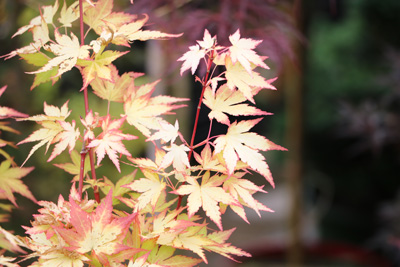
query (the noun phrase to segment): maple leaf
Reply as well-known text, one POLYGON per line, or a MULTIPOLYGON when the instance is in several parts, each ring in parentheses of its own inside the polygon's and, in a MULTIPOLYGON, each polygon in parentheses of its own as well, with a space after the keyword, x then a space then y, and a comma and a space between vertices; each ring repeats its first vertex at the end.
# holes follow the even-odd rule
POLYGON ((27 253, 20 247, 26 247, 26 245, 16 236, 8 231, 4 229, 0 226, 0 247, 9 251, 16 253, 27 253))
POLYGON ((106 80, 100 79, 96 79, 91 82, 91 86, 95 94, 101 98, 109 101, 120 102, 124 102, 124 96, 129 92, 130 88, 134 87, 134 79, 143 75, 142 73, 137 73, 131 72, 125 73, 121 76, 118 75, 118 71, 116 67, 111 64, 109 68, 111 72, 111 82, 106 80))
POLYGON ((59 76, 68 71, 72 69, 76 64, 78 59, 84 59, 89 57, 89 46, 85 45, 81 46, 77 37, 71 32, 71 37, 67 36, 69 35, 60 34, 56 28, 55 33, 55 39, 57 43, 52 43, 48 45, 47 49, 51 52, 56 56, 48 61, 48 63, 36 71, 26 73, 31 74, 35 74, 48 71, 58 66, 58 71, 56 76, 59 76))
POLYGON ((156 246, 151 252, 148 257, 147 261, 152 264, 156 266, 166 266, 175 267, 173 266, 182 267, 189 267, 194 266, 202 262, 202 260, 180 255, 174 255, 176 249, 172 247, 168 246, 159 246, 161 247, 156 246))
POLYGON ((124 110, 127 117, 127 122, 131 125, 135 126, 144 136, 149 137, 151 134, 150 129, 160 129, 160 121, 164 121, 160 116, 164 114, 171 114, 172 110, 187 106, 185 105, 178 105, 174 103, 188 100, 188 99, 165 96, 161 95, 153 97, 151 96, 155 89, 155 87, 159 80, 152 83, 143 85, 137 88, 133 88, 124 103, 124 110))
POLYGON ((0 194, 0 198, 5 198, 9 200, 16 206, 17 206, 14 194, 12 193, 18 193, 25 197, 30 199, 35 202, 37 201, 26 185, 22 183, 20 179, 30 173, 34 168, 32 167, 24 167, 26 168, 18 167, 11 167, 11 160, 6 160, 0 163, 0 187, 1 189, 0 194))
POLYGON ((56 136, 56 139, 60 141, 55 145, 55 146, 50 157, 49 156, 48 162, 55 158, 57 156, 67 148, 68 145, 69 149, 70 154, 71 152, 75 146, 76 140, 79 138, 80 134, 79 129, 75 129, 75 122, 73 119, 72 124, 64 121, 59 121, 59 123, 63 129, 63 131, 56 136))
POLYGON ((110 82, 114 82, 112 74, 112 69, 108 66, 111 62, 125 54, 129 52, 129 51, 124 52, 112 51, 109 50, 102 53, 97 53, 94 59, 80 60, 76 64, 83 67, 81 71, 84 80, 82 88, 87 87, 94 79, 99 78, 110 82))
POLYGON ((235 228, 232 229, 224 231, 214 232, 206 236, 211 240, 214 241, 218 244, 214 245, 210 245, 204 246, 204 249, 215 252, 228 258, 232 260, 235 260, 228 254, 232 254, 234 255, 244 257, 242 256, 251 257, 251 254, 248 253, 228 243, 226 243, 227 240, 231 235, 235 229, 235 228))
POLYGON ((207 29, 206 29, 204 33, 204 36, 202 41, 196 41, 199 43, 197 44, 189 47, 189 51, 185 53, 182 57, 181 57, 176 61, 183 61, 180 71, 181 76, 185 70, 191 69, 192 74, 193 76, 200 62, 200 60, 204 58, 213 46, 215 50, 220 49, 220 47, 214 47, 216 42, 215 37, 211 37, 211 36, 207 29))
MULTIPOLYGON (((260 210, 260 204, 265 207, 262 209, 272 211, 254 199, 252 195, 257 192, 268 193, 262 189, 262 187, 257 186, 249 180, 245 179, 241 179, 245 173, 234 173, 236 174, 228 178, 224 183, 223 188, 233 196, 237 200, 240 202, 244 202, 247 206, 255 210, 259 217, 261 217, 260 210)), ((245 220, 248 224, 249 223, 246 218, 245 220)))
POLYGON ((183 249, 190 250, 197 254, 206 263, 208 263, 204 253, 203 248, 207 246, 215 245, 216 243, 208 238, 202 234, 198 233, 203 229, 199 227, 189 227, 186 232, 183 233, 179 235, 174 239, 172 247, 183 249))
POLYGON ((184 172, 186 168, 190 168, 190 163, 189 165, 188 157, 186 152, 190 150, 186 145, 182 144, 181 145, 171 144, 171 146, 169 147, 164 147, 164 149, 168 151, 164 157, 159 167, 160 169, 164 169, 168 167, 172 163, 175 170, 179 172, 184 172))
POLYGON ((208 115, 209 119, 211 120, 215 118, 218 122, 228 125, 230 125, 229 117, 225 113, 235 116, 252 116, 271 115, 271 113, 268 113, 247 104, 243 103, 246 99, 240 91, 232 90, 224 83, 214 94, 210 87, 207 87, 204 93, 204 98, 203 103, 211 109, 210 113, 208 115))
POLYGON ((66 1, 64 0, 64 3, 62 8, 60 12, 60 16, 58 20, 62 25, 64 27, 72 27, 72 22, 76 21, 79 17, 79 2, 77 1, 73 3, 68 7, 67 6, 66 1))
POLYGON ((41 262, 40 266, 43 267, 51 267, 55 266, 60 267, 85 267, 84 263, 90 261, 90 259, 85 256, 73 251, 68 250, 63 248, 55 248, 49 251, 48 251, 40 256, 40 260, 39 261, 41 262))
POLYGON ((176 194, 183 195, 188 195, 188 212, 189 218, 198 211, 201 206, 208 216, 222 231, 221 217, 221 213, 219 209, 218 203, 221 202, 225 204, 230 204, 235 205, 237 202, 231 195, 225 192, 220 186, 223 182, 222 176, 215 175, 210 178, 210 173, 208 170, 203 176, 201 185, 198 184, 197 180, 190 176, 187 180, 188 184, 180 186, 175 192, 176 194))
POLYGON ((129 160, 137 166, 141 168, 152 170, 156 170, 160 168, 159 167, 166 153, 165 152, 165 151, 157 147, 155 147, 155 161, 152 160, 147 158, 136 158, 128 157, 129 160))
POLYGON ((125 121, 126 117, 121 118, 116 120, 111 120, 109 113, 102 122, 102 133, 95 139, 90 142, 88 146, 89 148, 96 147, 97 165, 99 165, 106 153, 120 173, 120 167, 117 155, 117 152, 127 156, 131 156, 131 154, 127 151, 121 140, 132 140, 138 137, 128 134, 124 134, 119 129, 125 121))
POLYGON ((19 267, 19 265, 15 263, 11 263, 17 258, 7 257, 3 256, 5 255, 0 255, 0 266, 11 267, 19 267))
POLYGON ((140 192, 141 194, 137 200, 138 201, 135 210, 137 212, 143 209, 146 205, 150 203, 152 207, 155 207, 156 203, 162 192, 166 187, 166 183, 161 180, 159 176, 155 173, 150 171, 142 170, 145 177, 138 180, 136 180, 132 183, 122 186, 137 192, 140 192))
MULTIPOLYGON (((36 73, 35 76, 34 81, 30 89, 31 90, 32 90, 39 85, 46 82, 51 81, 53 85, 54 84, 60 79, 60 76, 56 76, 58 72, 59 67, 58 66, 51 69, 49 70, 44 72, 36 73)), ((45 54, 41 53, 33 53, 31 54, 19 54, 20 57, 24 59, 27 63, 31 64, 37 67, 42 67, 46 65, 49 61, 50 60, 45 54)))
POLYGON ((148 234, 147 238, 157 237, 157 244, 162 245, 171 245, 174 239, 180 234, 186 231, 187 228, 193 226, 200 226, 200 224, 196 223, 185 218, 179 217, 184 208, 182 207, 176 211, 176 209, 171 212, 168 211, 168 215, 166 208, 154 218, 153 227, 152 231, 148 234))
POLYGON ((16 49, 7 54, 0 57, 0 58, 4 58, 6 60, 20 54, 28 54, 37 53, 41 48, 45 44, 50 41, 49 35, 48 26, 45 20, 41 18, 41 24, 36 25, 32 26, 31 33, 32 31, 33 38, 33 42, 26 46, 19 48, 16 49))
POLYGON ((85 211, 71 198, 69 202, 71 207, 70 218, 71 229, 68 229, 59 227, 55 229, 57 232, 70 247, 64 247, 70 251, 74 251, 81 254, 92 252, 92 256, 96 257, 104 265, 105 261, 107 257, 128 249, 133 249, 121 244, 127 233, 127 229, 137 214, 134 213, 125 217, 114 218, 112 214, 113 209, 112 202, 112 194, 111 190, 94 211, 89 213, 85 211))
POLYGON ((262 118, 258 119, 241 121, 232 123, 229 127, 226 135, 222 135, 216 138, 214 142, 215 146, 215 150, 214 153, 216 154, 222 151, 224 159, 227 165, 228 173, 230 176, 233 172, 239 159, 246 163, 252 169, 264 176, 270 184, 274 187, 273 178, 268 165, 265 161, 265 159, 259 150, 265 151, 270 150, 286 150, 286 149, 273 143, 264 137, 252 132, 248 132, 251 128, 257 124, 262 118))
POLYGON ((164 121, 160 121, 160 126, 159 130, 146 140, 147 141, 159 140, 160 139, 165 143, 169 142, 173 143, 175 140, 179 135, 179 125, 177 120, 176 120, 174 125, 164 121))
POLYGON ((43 21, 47 24, 52 24, 53 18, 59 7, 58 0, 56 0, 53 6, 43 6, 42 9, 41 15, 36 17, 31 20, 29 24, 22 27, 17 30, 17 32, 11 37, 13 38, 16 36, 20 35, 29 30, 37 26, 38 26, 42 25, 42 21, 43 21))
POLYGON ((132 22, 124 24, 119 27, 115 25, 108 25, 113 33, 113 38, 111 42, 114 44, 119 45, 129 46, 129 42, 132 42, 136 40, 144 41, 152 39, 165 39, 179 37, 183 34, 172 34, 164 33, 159 31, 147 30, 140 30, 145 24, 148 20, 148 16, 144 13, 144 19, 136 20, 132 22))
POLYGON ((252 70, 251 63, 255 64, 255 65, 266 69, 270 69, 263 61, 262 57, 256 54, 253 50, 256 46, 262 42, 261 40, 257 40, 242 38, 240 38, 240 30, 238 29, 234 34, 229 36, 229 39, 232 45, 229 48, 229 53, 234 65, 238 60, 246 71, 252 76, 252 70))
MULTIPOLYGON (((251 73, 248 72, 243 65, 239 64, 240 63, 233 64, 231 59, 227 56, 225 61, 226 67, 225 77, 226 77, 228 86, 232 91, 236 88, 241 91, 246 99, 250 101, 254 104, 255 103, 253 97, 256 94, 254 88, 265 88, 275 90, 277 89, 270 83, 276 79, 265 80, 259 73, 251 71, 251 73)), ((251 70, 255 67, 253 64, 251 70)))
POLYGON ((93 5, 87 8, 84 13, 84 22, 99 35, 104 27, 109 27, 109 25, 113 25, 117 28, 121 27, 124 24, 128 23, 133 20, 136 16, 132 14, 120 12, 112 12, 113 8, 114 2, 113 0, 99 0, 93 5))
POLYGON ((42 128, 38 129, 25 139, 18 143, 17 145, 25 143, 32 142, 41 141, 33 147, 32 148, 26 159, 22 165, 27 161, 36 150, 47 143, 46 152, 52 143, 59 141, 58 136, 65 129, 61 126, 60 122, 65 120, 69 116, 70 112, 68 109, 68 101, 60 108, 44 103, 44 114, 36 115, 31 117, 18 119, 19 121, 23 121, 27 120, 36 122, 42 126, 42 128))
POLYGON ((184 54, 183 56, 178 59, 178 61, 184 61, 180 70, 180 71, 181 76, 185 70, 191 69, 192 74, 193 76, 200 62, 200 60, 204 58, 206 54, 206 50, 199 48, 201 47, 197 44, 189 47, 189 51, 184 54))
POLYGON ((217 157, 213 154, 209 144, 208 142, 204 147, 200 155, 194 151, 194 156, 196 160, 201 166, 200 168, 203 170, 210 170, 225 173, 226 169, 224 166, 223 167, 217 157))

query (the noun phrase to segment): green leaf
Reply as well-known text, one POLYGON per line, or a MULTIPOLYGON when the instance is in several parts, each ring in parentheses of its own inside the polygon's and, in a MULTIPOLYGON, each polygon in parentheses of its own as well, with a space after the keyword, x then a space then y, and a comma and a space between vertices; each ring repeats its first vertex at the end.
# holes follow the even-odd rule
POLYGON ((37 202, 35 198, 29 190, 28 188, 20 179, 25 176, 29 173, 35 168, 31 167, 11 167, 11 160, 6 160, 1 163, 0 168, 0 198, 4 197, 11 201, 15 206, 17 206, 15 198, 14 193, 18 193, 30 199, 35 202, 37 202))

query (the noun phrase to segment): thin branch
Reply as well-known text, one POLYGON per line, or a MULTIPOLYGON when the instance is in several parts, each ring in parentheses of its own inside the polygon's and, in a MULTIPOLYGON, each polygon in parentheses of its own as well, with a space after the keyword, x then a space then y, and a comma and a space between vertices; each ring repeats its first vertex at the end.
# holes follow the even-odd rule
MULTIPOLYGON (((208 82, 210 75, 211 68, 214 57, 214 50, 212 50, 207 62, 207 72, 204 80, 203 83, 202 91, 200 96, 199 101, 197 108, 195 120, 189 149, 188 157, 189 163, 190 161, 193 153, 193 149, 194 141, 197 130, 199 116, 203 99, 205 90, 208 84, 208 82)), ((178 200, 176 211, 180 208, 183 197, 181 194, 178 199, 178 200)), ((186 182, 182 183, 185 184, 185 183, 186 182)))
MULTIPOLYGON (((83 186, 84 170, 84 166, 86 154, 89 153, 90 164, 91 170, 92 178, 95 182, 97 180, 95 171, 94 156, 93 151, 91 148, 87 150, 86 146, 86 142, 89 144, 90 140, 88 140, 83 142, 83 145, 81 153, 81 162, 79 180, 79 185, 78 192, 81 197, 82 197, 83 186)), ((80 42, 82 47, 84 44, 84 38, 85 38, 84 34, 83 11, 83 0, 79 0, 80 23, 80 42)), ((87 86, 84 86, 83 90, 84 94, 85 117, 89 112, 89 106, 88 93, 87 86)), ((100 202, 100 197, 99 192, 97 186, 94 186, 94 195, 97 202, 100 202)))

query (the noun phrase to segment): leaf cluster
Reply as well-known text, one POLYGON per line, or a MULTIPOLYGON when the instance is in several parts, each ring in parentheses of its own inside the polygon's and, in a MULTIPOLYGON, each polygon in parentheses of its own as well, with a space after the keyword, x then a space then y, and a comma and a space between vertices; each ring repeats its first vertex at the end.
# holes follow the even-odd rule
MULTIPOLYGON (((273 188, 274 182, 263 153, 268 150, 286 150, 251 130, 268 113, 257 108, 254 98, 261 89, 276 89, 271 83, 276 79, 267 80, 256 71, 256 67, 268 69, 263 57, 258 55, 254 50, 262 41, 242 38, 239 29, 229 37, 230 46, 219 46, 216 36, 212 36, 205 30, 203 40, 198 41, 177 61, 182 61, 181 74, 189 69, 194 76, 199 64, 205 63, 207 72, 203 78, 195 77, 202 87, 198 111, 203 104, 209 108, 210 129, 207 138, 198 144, 193 144, 198 120, 198 113, 190 142, 180 133, 178 120, 173 125, 162 117, 186 106, 183 99, 164 95, 153 95, 157 81, 138 86, 134 80, 143 74, 131 72, 120 74, 112 61, 128 53, 110 49, 115 46, 130 46, 133 41, 140 40, 173 38, 181 35, 144 30, 149 17, 113 11, 114 0, 76 1, 68 6, 65 1, 61 8, 56 0, 53 6, 41 6, 41 15, 31 20, 29 25, 20 28, 14 36, 30 31, 33 36, 33 42, 2 57, 8 59, 18 55, 39 69, 28 73, 36 75, 31 89, 44 82, 55 82, 65 73, 75 67, 81 72, 83 86, 76 91, 84 91, 86 112, 79 121, 67 119, 73 110, 69 110, 67 101, 60 107, 44 103, 44 113, 17 119, 34 122, 40 127, 17 145, 35 142, 24 163, 42 146, 51 151, 49 162, 66 150, 70 153, 72 163, 54 164, 72 175, 73 184, 67 201, 60 195, 58 202, 39 201, 40 208, 18 244, 32 251, 26 258, 35 258, 34 266, 193 266, 206 261, 205 251, 215 252, 231 259, 235 256, 250 256, 250 254, 226 242, 235 229, 224 230, 221 216, 229 207, 248 223, 245 206, 258 213, 271 210, 253 197, 256 192, 267 192, 246 178, 252 172, 260 173, 273 188), (134 157, 125 145, 125 141, 137 142, 138 137, 128 133, 135 127, 155 151, 151 158, 134 157), (86 96, 89 87, 95 95, 108 103, 108 109, 103 112, 90 110, 86 96), (113 177, 96 178, 106 154, 118 171, 113 177), (212 128, 217 122, 228 127, 226 134, 211 136, 212 128), (81 31, 84 23, 88 30, 78 40, 71 27, 79 20, 81 31), (110 113, 110 104, 122 106, 122 113, 117 116, 110 113), (84 45, 84 38, 91 31, 98 36, 84 45), (197 257, 183 256, 180 250, 192 251, 197 257), (121 177, 121 167, 130 169, 130 174, 121 177), (96 200, 88 199, 89 190, 94 191, 96 200), (216 67, 224 70, 218 75, 213 75, 216 67), (238 120, 236 116, 250 116, 250 119, 238 120), (209 219, 217 226, 218 230, 212 229, 209 219), (200 207, 205 213, 205 218, 200 215, 200 207), (200 148, 200 153, 194 152, 194 148, 200 148), (78 191, 74 182, 79 182, 78 191), (105 197, 101 200, 99 191, 105 197)), ((0 173, 11 173, 7 179, 0 178, 0 183, 14 181, 30 172, 31 168, 9 169, 10 160, 0 165, 0 173)), ((35 198, 19 184, 0 192, 15 204, 13 190, 29 198, 35 198)), ((9 109, 5 114, 21 115, 9 109)), ((15 263, 2 263, 11 267, 15 263)))

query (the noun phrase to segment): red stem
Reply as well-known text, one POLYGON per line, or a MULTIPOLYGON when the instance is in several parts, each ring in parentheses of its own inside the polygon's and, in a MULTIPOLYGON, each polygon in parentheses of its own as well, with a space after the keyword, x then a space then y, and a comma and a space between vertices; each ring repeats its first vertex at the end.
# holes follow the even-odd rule
MULTIPOLYGON (((81 198, 82 197, 83 189, 84 168, 86 155, 89 153, 90 163, 91 169, 92 179, 96 181, 97 179, 95 171, 94 156, 92 149, 87 150, 85 141, 84 141, 81 153, 80 171, 78 192, 81 198)), ((84 34, 83 11, 83 0, 79 0, 80 23, 80 42, 82 47, 84 44, 84 34)), ((85 117, 89 112, 89 106, 88 93, 87 86, 84 86, 83 90, 84 94, 85 117)), ((94 186, 94 195, 95 199, 99 204, 100 198, 99 192, 97 186, 94 186)), ((86 141, 89 143, 91 140, 86 141)))
MULTIPOLYGON (((214 50, 212 50, 207 62, 207 72, 204 80, 201 94, 199 100, 197 108, 195 120, 191 138, 190 146, 190 150, 188 154, 188 158, 189 162, 190 162, 193 152, 194 141, 197 130, 199 116, 204 95, 205 90, 207 86, 208 81, 213 59, 214 57, 214 50)), ((183 197, 181 194, 178 198, 178 201, 176 211, 180 208, 183 197)), ((185 183, 186 182, 182 183, 185 184, 185 183)))

